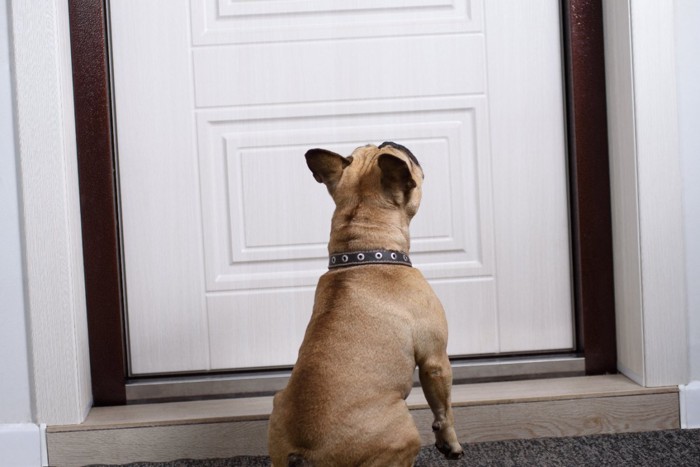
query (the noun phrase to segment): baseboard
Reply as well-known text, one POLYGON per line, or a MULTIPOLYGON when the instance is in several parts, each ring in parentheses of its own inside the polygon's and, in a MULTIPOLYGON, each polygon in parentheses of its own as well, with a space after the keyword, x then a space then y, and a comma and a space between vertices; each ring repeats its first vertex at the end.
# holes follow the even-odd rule
MULTIPOLYGON (((452 395, 457 434, 462 443, 471 443, 500 440, 648 431, 680 428, 678 387, 643 388, 621 375, 611 375, 460 385, 454 386, 452 395)), ((197 401, 95 408, 81 425, 51 426, 46 430, 50 465, 120 464, 134 462, 160 462, 186 458, 221 458, 243 455, 267 455, 267 424, 272 405, 272 397, 197 401)), ((415 388, 407 401, 425 445, 433 444, 432 415, 419 387, 415 388)))
POLYGON ((0 424, 0 466, 28 467, 47 466, 46 456, 42 455, 43 451, 42 430, 38 425, 30 423, 22 424, 0 424))
POLYGON ((700 428, 700 381, 694 381, 686 385, 681 385, 679 388, 681 424, 682 428, 687 429, 691 429, 700 428))

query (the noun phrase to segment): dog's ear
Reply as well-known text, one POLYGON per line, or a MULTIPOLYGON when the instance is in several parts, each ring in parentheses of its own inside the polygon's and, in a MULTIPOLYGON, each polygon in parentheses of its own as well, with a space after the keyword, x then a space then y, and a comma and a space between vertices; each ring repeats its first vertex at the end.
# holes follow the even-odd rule
POLYGON ((334 189, 341 177, 344 169, 350 164, 350 160, 336 153, 323 149, 311 149, 305 153, 306 162, 314 177, 319 183, 323 183, 327 186, 329 193, 333 193, 334 189))
POLYGON ((379 156, 378 160, 378 164, 382 172, 381 181, 383 187, 392 194, 407 194, 418 185, 412 175, 408 164, 402 159, 391 154, 385 153, 379 156))

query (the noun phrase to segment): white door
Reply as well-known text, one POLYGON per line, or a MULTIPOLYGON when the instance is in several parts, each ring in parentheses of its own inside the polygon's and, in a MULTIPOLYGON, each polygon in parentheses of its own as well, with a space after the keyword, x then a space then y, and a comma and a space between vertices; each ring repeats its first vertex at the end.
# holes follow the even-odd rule
POLYGON ((424 201, 412 225, 412 259, 430 281, 445 305, 450 327, 450 355, 480 355, 572 349, 573 338, 559 1, 394 0, 115 0, 109 3, 127 300, 130 368, 133 375, 293 365, 311 310, 316 279, 327 269, 326 248, 333 205, 324 187, 313 180, 302 156, 308 148, 323 147, 346 155, 357 146, 391 140, 411 148, 425 169, 424 201))

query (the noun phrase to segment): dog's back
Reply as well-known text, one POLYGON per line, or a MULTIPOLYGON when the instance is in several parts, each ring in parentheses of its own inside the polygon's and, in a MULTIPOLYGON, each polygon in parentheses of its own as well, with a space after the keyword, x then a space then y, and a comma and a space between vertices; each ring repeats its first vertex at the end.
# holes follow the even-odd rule
POLYGON ((319 281, 313 313, 293 372, 287 387, 275 397, 275 411, 280 406, 282 417, 271 417, 271 431, 285 438, 279 451, 271 445, 270 452, 276 464, 293 452, 296 463, 302 458, 306 462, 323 459, 322 465, 370 465, 377 461, 377 455, 392 463, 405 456, 412 460, 395 465, 410 465, 420 446, 420 438, 404 401, 411 389, 415 366, 414 349, 416 314, 428 312, 420 306, 430 302, 432 293, 419 272, 413 268, 373 265, 328 272, 319 281), (426 297, 419 297, 427 291, 431 294, 426 297))

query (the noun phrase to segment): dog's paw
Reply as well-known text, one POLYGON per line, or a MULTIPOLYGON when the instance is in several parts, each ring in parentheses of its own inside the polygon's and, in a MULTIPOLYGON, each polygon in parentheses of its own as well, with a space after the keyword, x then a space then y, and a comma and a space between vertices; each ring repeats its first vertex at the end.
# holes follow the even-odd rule
POLYGON ((436 443, 435 445, 438 450, 449 460, 456 460, 461 458, 465 455, 460 445, 453 447, 446 443, 436 443))

